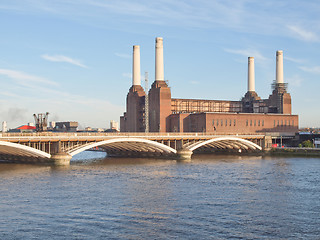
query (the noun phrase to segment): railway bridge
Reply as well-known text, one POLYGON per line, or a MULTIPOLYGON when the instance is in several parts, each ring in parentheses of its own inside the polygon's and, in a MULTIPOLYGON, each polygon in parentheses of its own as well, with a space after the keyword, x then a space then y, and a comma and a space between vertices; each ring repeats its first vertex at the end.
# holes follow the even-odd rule
POLYGON ((64 165, 69 164, 73 156, 83 151, 91 149, 97 149, 106 152, 108 156, 127 157, 160 157, 184 160, 190 160, 193 153, 226 151, 231 152, 260 152, 271 146, 271 138, 263 134, 259 135, 237 135, 227 134, 219 135, 204 133, 92 133, 88 132, 84 133, 79 132, 75 133, 62 133, 45 132, 41 133, 3 133, 0 136, 0 160, 4 161, 17 162, 51 163, 51 164, 64 165))

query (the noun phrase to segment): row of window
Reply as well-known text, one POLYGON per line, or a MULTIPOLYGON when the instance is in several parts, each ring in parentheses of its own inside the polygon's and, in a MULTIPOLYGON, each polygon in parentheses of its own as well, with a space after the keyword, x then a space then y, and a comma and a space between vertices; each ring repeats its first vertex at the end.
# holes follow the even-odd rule
POLYGON ((275 119, 274 122, 274 127, 279 126, 290 126, 294 126, 294 120, 291 121, 290 120, 280 120, 282 121, 278 120, 276 121, 275 119), (290 125, 290 122, 293 124, 290 125))
POLYGON ((212 123, 213 126, 220 126, 218 125, 223 126, 223 125, 225 126, 232 126, 233 123, 233 126, 236 126, 236 122, 235 118, 232 122, 231 118, 230 120, 226 119, 224 123, 224 120, 220 119, 222 120, 213 120, 212 123), (225 125, 224 124, 225 122, 225 125))
MULTIPOLYGON (((212 125, 215 126, 236 126, 236 120, 231 120, 225 119, 227 120, 220 119, 216 119, 218 120, 212 120, 212 125)), ((274 120, 274 127, 279 126, 294 126, 294 120, 274 120)), ((256 120, 246 120, 246 126, 264 126, 264 120, 258 120, 254 119, 256 120)))
MULTIPOLYGON (((261 123, 261 126, 264 126, 264 120, 259 121, 261 120, 250 120, 250 126, 258 126, 256 125, 260 126, 261 123)), ((249 120, 246 120, 246 126, 249 126, 249 120)))

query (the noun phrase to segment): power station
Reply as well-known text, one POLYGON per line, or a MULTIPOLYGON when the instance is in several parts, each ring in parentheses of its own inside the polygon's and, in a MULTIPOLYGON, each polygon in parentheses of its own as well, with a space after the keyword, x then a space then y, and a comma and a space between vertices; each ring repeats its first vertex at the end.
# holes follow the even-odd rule
POLYGON ((171 90, 168 86, 164 78, 163 38, 157 37, 155 44, 155 80, 152 84, 147 97, 145 92, 141 85, 140 64, 140 46, 133 46, 133 54, 132 85, 127 95, 126 108, 126 112, 120 118, 120 132, 145 132, 146 129, 151 132, 198 132, 226 134, 246 134, 272 132, 290 133, 294 133, 298 131, 298 115, 292 115, 291 108, 291 97, 287 90, 287 83, 284 83, 283 72, 283 51, 276 51, 276 79, 272 84, 272 92, 268 99, 261 99, 255 91, 255 82, 254 57, 248 57, 248 90, 240 101, 211 100, 203 99, 177 99, 171 97, 171 90), (147 104, 148 114, 146 114, 146 98, 148 102, 147 104))

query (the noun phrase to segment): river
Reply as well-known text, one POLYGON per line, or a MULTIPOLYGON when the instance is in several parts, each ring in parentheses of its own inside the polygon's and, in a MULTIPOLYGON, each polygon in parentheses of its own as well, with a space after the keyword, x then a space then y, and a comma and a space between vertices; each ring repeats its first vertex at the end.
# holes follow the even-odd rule
POLYGON ((71 161, 71 165, 66 167, 57 167, 38 165, 10 164, 0 163, 0 239, 181 239, 320 239, 320 158, 292 158, 215 155, 194 155, 192 162, 186 163, 160 159, 127 159, 103 158, 103 153, 91 152, 84 152, 71 161))

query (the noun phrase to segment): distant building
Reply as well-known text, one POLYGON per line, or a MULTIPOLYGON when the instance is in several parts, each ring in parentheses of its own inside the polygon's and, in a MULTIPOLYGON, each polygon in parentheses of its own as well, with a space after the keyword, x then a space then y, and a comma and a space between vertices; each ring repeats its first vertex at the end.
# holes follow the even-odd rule
POLYGON ((253 56, 248 58, 248 91, 240 101, 197 99, 176 99, 171 97, 171 90, 164 78, 163 49, 163 42, 162 38, 156 38, 156 48, 155 79, 148 93, 149 122, 145 123, 145 90, 141 87, 140 76, 140 50, 139 46, 133 46, 133 76, 132 85, 127 95, 126 112, 120 118, 120 132, 144 132, 148 123, 150 132, 202 132, 223 134, 252 133, 279 132, 294 133, 298 131, 299 122, 298 115, 292 115, 291 108, 291 97, 287 90, 287 85, 283 80, 283 51, 276 51, 276 79, 272 85, 272 94, 266 99, 261 99, 255 91, 254 60, 253 56))
POLYGON ((113 120, 111 120, 110 123, 110 129, 113 130, 119 131, 119 123, 113 120))
POLYGON ((49 124, 49 126, 52 130, 53 129, 56 127, 56 122, 55 121, 51 121, 49 124))
POLYGON ((36 128, 35 126, 23 125, 19 127, 14 129, 11 129, 7 132, 14 132, 25 133, 29 133, 36 132, 36 128))
POLYGON ((85 130, 86 131, 92 131, 94 130, 90 127, 86 127, 85 130))
POLYGON ((55 127, 53 129, 54 132, 75 132, 77 131, 78 123, 79 122, 70 121, 66 121, 68 122, 55 122, 55 127))

